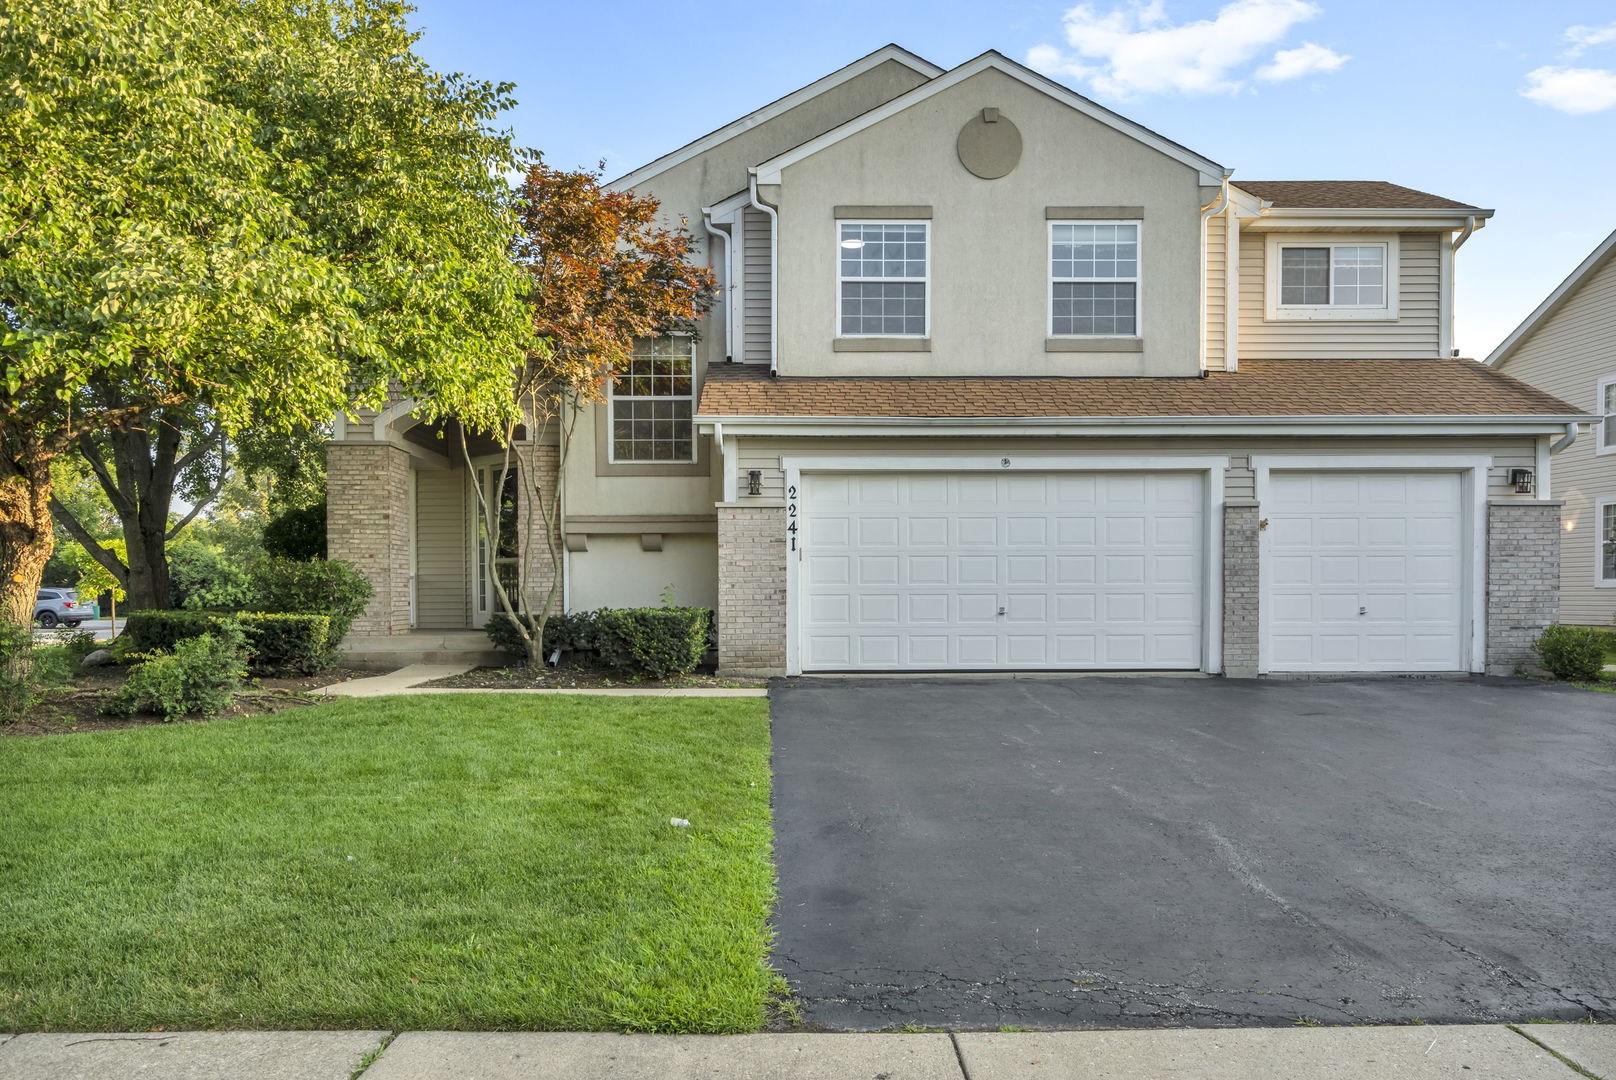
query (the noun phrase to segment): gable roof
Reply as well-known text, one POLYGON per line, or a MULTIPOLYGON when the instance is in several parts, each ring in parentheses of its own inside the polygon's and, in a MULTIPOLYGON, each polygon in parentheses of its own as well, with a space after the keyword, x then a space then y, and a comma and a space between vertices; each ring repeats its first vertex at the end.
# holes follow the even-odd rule
POLYGON ((1238 372, 1210 372, 1204 378, 1094 377, 772 377, 763 365, 713 364, 706 370, 697 413, 720 421, 732 417, 1083 418, 1174 417, 1459 417, 1492 416, 1575 417, 1582 411, 1518 380, 1469 359, 1364 359, 1323 362, 1303 360, 1242 360, 1238 372))
POLYGON ((631 188, 695 156, 889 61, 896 61, 931 79, 943 74, 944 69, 895 44, 889 44, 825 76, 688 143, 612 181, 606 187, 614 189, 631 188))
POLYGON ((983 71, 993 68, 1202 173, 1206 184, 1219 184, 1229 172, 1221 165, 1105 107, 1059 83, 1012 60, 992 49, 886 102, 754 167, 760 183, 776 183, 781 169, 864 130, 983 71))
POLYGON ((1265 181, 1233 180, 1234 185, 1259 198, 1270 202, 1277 208, 1312 209, 1439 209, 1480 210, 1480 207, 1383 181, 1349 180, 1265 181))
POLYGON ((1613 231, 1584 259, 1536 309, 1499 344, 1487 358, 1486 364, 1497 366, 1505 362, 1528 336, 1563 306, 1584 281, 1590 278, 1616 254, 1616 231, 1613 231))

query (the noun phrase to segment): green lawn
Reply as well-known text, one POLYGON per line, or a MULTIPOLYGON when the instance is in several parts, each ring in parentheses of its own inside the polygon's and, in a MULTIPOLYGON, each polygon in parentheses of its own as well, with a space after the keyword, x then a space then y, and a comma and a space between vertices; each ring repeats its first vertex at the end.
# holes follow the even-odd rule
POLYGON ((0 838, 0 1030, 366 1027, 397 1029, 599 1029, 728 1032, 756 1029, 779 982, 765 965, 773 888, 767 714, 764 700, 465 696, 364 699, 258 717, 107 732, 0 740, 0 789, 6 794, 0 838))

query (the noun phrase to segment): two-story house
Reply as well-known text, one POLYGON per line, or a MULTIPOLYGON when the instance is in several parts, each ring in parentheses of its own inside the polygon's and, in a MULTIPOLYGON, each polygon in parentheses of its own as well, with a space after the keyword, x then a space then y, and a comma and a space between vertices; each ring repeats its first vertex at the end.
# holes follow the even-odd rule
POLYGON ((1561 620, 1574 624, 1608 626, 1616 619, 1616 235, 1613 231, 1486 359, 1492 366, 1594 414, 1599 419, 1581 440, 1569 441, 1556 456, 1553 495, 1563 502, 1561 541, 1561 620))
MULTIPOLYGON (((654 194, 702 233, 724 294, 699 337, 649 340, 606 404, 586 417, 563 484, 567 608, 653 604, 668 584, 683 603, 716 606, 721 669, 734 672, 1175 669, 1248 676, 1266 672, 1507 671, 1530 659, 1529 639, 1557 615, 1559 505, 1541 499, 1553 443, 1585 415, 1547 394, 1451 352, 1454 256, 1492 211, 1378 181, 1234 182, 1228 169, 991 51, 947 72, 891 45, 622 177, 615 186, 654 194)), ((469 494, 481 475, 435 450, 406 403, 341 429, 330 448, 331 551, 367 567, 378 594, 357 632, 372 635, 479 625, 493 608, 488 577, 539 547, 529 535, 480 540, 469 494)), ((531 447, 527 482, 551 482, 554 450, 531 447)))

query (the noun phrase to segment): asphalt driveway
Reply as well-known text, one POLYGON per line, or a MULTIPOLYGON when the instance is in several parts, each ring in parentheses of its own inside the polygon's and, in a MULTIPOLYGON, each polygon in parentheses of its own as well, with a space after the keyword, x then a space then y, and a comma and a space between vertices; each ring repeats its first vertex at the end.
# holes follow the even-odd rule
POLYGON ((777 683, 772 695, 781 894, 775 962, 797 990, 805 1022, 829 1028, 1196 1025, 1565 1019, 1616 1015, 1616 696, 1515 680, 1263 681, 1079 678, 1073 679, 802 679, 777 683))

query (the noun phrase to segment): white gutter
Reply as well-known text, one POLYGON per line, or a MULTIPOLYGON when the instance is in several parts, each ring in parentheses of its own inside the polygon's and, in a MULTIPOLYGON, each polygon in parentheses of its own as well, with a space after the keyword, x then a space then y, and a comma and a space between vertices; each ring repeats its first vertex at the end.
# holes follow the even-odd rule
POLYGON ((735 358, 735 338, 736 284, 733 249, 729 234, 715 228, 712 219, 712 207, 703 207, 701 211, 703 227, 709 235, 723 242, 725 283, 724 298, 725 339, 725 361, 733 362, 735 358))
POLYGON ((770 305, 770 339, 769 360, 771 376, 778 375, 778 219, 776 210, 761 201, 758 194, 758 172, 756 167, 749 167, 748 192, 751 206, 766 214, 770 222, 770 305))
POLYGON ((780 427, 815 426, 829 424, 852 426, 878 426, 887 425, 921 427, 942 426, 973 427, 1079 427, 1103 425, 1134 426, 1197 426, 1214 427, 1259 426, 1271 424, 1417 426, 1530 424, 1538 428, 1563 429, 1570 425, 1592 422, 1600 418, 1589 414, 1551 415, 1534 414, 1340 415, 1315 414, 1297 415, 1087 416, 998 416, 974 417, 753 415, 695 415, 694 422, 705 425, 722 424, 730 429, 763 424, 780 427))
MULTIPOLYGON (((1200 262, 1202 277, 1202 303, 1199 332, 1200 340, 1200 367, 1203 373, 1208 369, 1209 339, 1207 329, 1207 296, 1209 280, 1208 253, 1208 230, 1210 218, 1221 212, 1228 205, 1230 196, 1229 180, 1233 170, 1224 170, 1218 197, 1200 208, 1200 262)), ((1227 282, 1225 288, 1227 295, 1227 282)))

